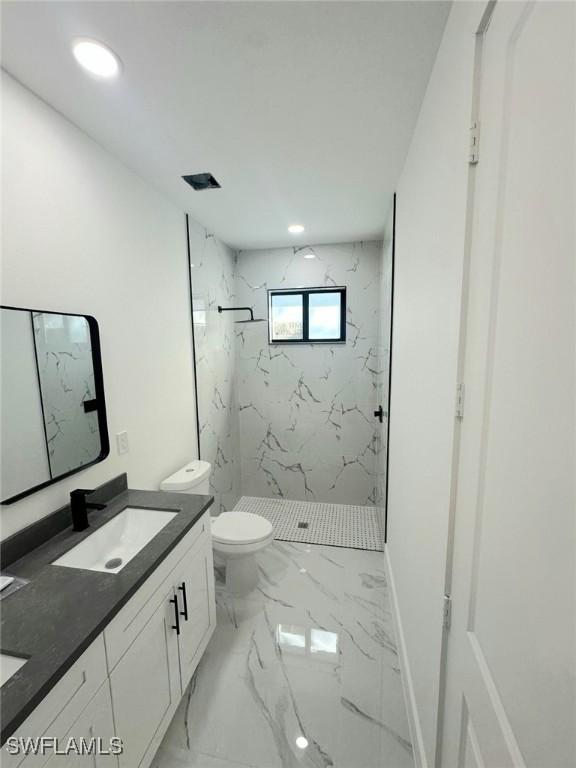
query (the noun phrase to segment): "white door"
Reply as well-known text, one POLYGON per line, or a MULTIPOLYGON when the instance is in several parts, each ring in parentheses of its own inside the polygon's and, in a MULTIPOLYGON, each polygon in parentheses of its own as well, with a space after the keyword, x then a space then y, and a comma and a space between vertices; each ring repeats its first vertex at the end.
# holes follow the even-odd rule
POLYGON ((480 126, 479 162, 475 170, 464 362, 465 401, 459 458, 452 585, 452 625, 449 631, 442 759, 443 766, 568 768, 576 765, 575 650, 575 496, 575 246, 574 229, 575 121, 575 5, 570 2, 497 2, 483 37, 478 107, 480 126))

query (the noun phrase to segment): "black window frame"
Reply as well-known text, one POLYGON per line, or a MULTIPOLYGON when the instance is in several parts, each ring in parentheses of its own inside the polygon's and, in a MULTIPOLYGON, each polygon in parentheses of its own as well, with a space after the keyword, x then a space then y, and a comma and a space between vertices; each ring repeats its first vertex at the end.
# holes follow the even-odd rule
POLYGON ((346 344, 346 298, 347 290, 346 286, 315 287, 294 289, 268 289, 268 337, 269 345, 287 344, 291 345, 304 344, 346 344), (319 294, 322 293, 340 293, 340 333, 338 337, 327 339, 309 339, 309 294, 319 294), (272 298, 277 295, 293 295, 302 297, 303 326, 301 339, 283 339, 273 340, 272 335, 272 298))

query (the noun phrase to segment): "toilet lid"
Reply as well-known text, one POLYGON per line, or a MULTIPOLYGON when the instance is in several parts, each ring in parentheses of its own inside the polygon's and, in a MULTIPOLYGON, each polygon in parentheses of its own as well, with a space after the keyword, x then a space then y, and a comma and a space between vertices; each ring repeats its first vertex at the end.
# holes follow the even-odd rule
POLYGON ((245 544, 256 543, 269 537, 273 531, 273 526, 268 520, 256 514, 239 511, 222 512, 217 518, 213 518, 211 528, 212 538, 218 542, 230 544, 245 544))

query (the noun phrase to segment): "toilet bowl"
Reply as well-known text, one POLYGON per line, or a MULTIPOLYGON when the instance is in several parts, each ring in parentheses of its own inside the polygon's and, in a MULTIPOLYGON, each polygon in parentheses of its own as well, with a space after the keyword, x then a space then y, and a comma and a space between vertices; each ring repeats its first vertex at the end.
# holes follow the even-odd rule
MULTIPOLYGON (((258 571, 256 559, 256 553, 271 543, 274 537, 272 524, 261 516, 241 511, 223 512, 217 517, 211 517, 211 526, 213 550, 224 562, 226 570, 226 585, 228 590, 236 595, 252 591, 258 583, 258 571)), ((160 489, 164 491, 208 495, 210 490, 211 463, 199 460, 194 460, 178 470, 160 483, 160 489)))
POLYGON ((258 585, 258 570, 256 558, 256 553, 262 550, 273 541, 274 533, 272 524, 262 516, 240 511, 223 512, 211 521, 213 549, 224 561, 226 570, 226 586, 228 591, 234 594, 244 594, 250 592, 258 585))

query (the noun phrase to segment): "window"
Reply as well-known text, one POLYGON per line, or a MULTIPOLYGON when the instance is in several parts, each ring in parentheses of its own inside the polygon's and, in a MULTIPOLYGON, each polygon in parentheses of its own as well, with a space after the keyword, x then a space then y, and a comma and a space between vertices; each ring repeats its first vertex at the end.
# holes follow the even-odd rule
POLYGON ((268 291, 269 301, 269 343, 325 343, 344 342, 346 338, 346 287, 336 287, 334 288, 316 288, 296 290, 272 290, 268 291))

